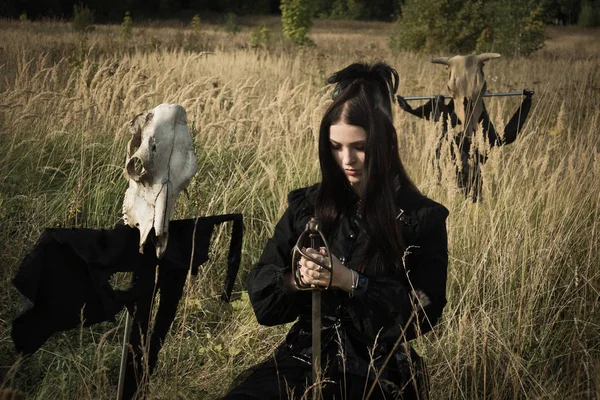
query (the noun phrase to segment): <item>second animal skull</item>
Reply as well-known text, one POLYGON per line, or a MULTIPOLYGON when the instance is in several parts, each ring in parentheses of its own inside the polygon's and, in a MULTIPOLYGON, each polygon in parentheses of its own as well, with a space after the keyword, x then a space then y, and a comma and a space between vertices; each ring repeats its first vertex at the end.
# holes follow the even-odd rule
POLYGON ((197 164, 192 137, 187 125, 187 114, 182 106, 174 104, 162 104, 147 112, 142 113, 133 118, 130 123, 130 131, 133 136, 128 144, 125 171, 125 176, 129 181, 129 186, 126 192, 123 205, 123 215, 125 223, 132 227, 137 227, 140 232, 140 252, 142 252, 150 232, 154 227, 156 253, 158 258, 162 257, 167 247, 169 221, 174 209, 175 203, 180 192, 185 189, 197 170, 197 164))

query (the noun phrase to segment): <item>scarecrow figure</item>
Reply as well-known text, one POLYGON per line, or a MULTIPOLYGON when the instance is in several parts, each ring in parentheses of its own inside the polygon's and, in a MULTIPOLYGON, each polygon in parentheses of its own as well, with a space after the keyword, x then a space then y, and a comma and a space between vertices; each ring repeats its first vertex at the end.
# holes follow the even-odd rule
POLYGON ((188 273, 196 274, 199 266, 208 260, 208 250, 214 225, 233 220, 232 238, 228 258, 228 268, 221 300, 229 301, 240 262, 243 229, 241 213, 170 221, 179 192, 187 186, 198 169, 191 135, 188 129, 185 110, 179 105, 163 104, 135 117, 130 123, 132 138, 128 144, 125 175, 129 182, 123 205, 125 225, 118 225, 112 229, 52 228, 43 232, 33 250, 25 257, 13 282, 24 297, 17 317, 13 322, 12 337, 18 351, 25 355, 33 354, 52 334, 80 326, 82 321, 84 326, 110 320, 126 305, 128 311, 122 365, 119 383, 119 398, 143 398, 160 350, 175 317, 188 273), (132 272, 132 285, 128 290, 120 291, 112 288, 108 280, 117 272, 132 272), (158 290, 161 295, 151 334, 147 338, 152 306, 158 290))
POLYGON ((442 131, 436 152, 436 160, 440 160, 442 141, 448 137, 448 121, 453 129, 459 126, 461 130, 451 138, 454 143, 450 148, 452 160, 455 164, 457 184, 466 196, 472 195, 473 202, 480 198, 482 186, 481 167, 487 160, 487 151, 483 152, 472 146, 474 135, 481 124, 484 137, 490 149, 496 146, 506 145, 515 141, 523 126, 530 110, 533 91, 502 93, 486 93, 487 87, 483 70, 484 63, 501 56, 496 53, 485 53, 477 55, 446 57, 432 59, 432 63, 446 65, 449 73, 447 87, 451 95, 450 101, 446 105, 444 96, 410 97, 397 96, 399 106, 405 111, 415 116, 437 122, 442 119, 442 131), (506 126, 503 134, 499 136, 490 120, 482 97, 501 96, 510 96, 512 95, 524 95, 523 101, 506 126), (428 98, 428 102, 414 110, 407 101, 428 98))

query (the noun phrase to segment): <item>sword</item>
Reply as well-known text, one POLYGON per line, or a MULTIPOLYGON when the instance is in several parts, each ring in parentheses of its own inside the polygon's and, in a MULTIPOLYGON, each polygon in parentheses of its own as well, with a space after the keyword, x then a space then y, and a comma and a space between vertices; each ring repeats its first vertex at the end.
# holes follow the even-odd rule
MULTIPOLYGON (((321 328, 322 324, 321 315, 321 290, 314 290, 312 293, 312 345, 313 379, 313 383, 315 386, 313 393, 313 400, 320 400, 321 385, 317 383, 320 378, 321 366, 321 328)), ((319 249, 319 245, 317 242, 319 238, 319 233, 310 233, 311 248, 315 249, 319 249)))
POLYGON ((321 291, 330 289, 333 278, 333 266, 327 258, 322 262, 311 256, 302 250, 303 244, 307 237, 310 239, 310 247, 313 249, 319 249, 322 241, 328 255, 330 254, 329 246, 325 238, 320 229, 318 219, 313 217, 307 224, 305 230, 300 236, 292 252, 292 274, 299 290, 312 290, 312 355, 313 377, 313 400, 319 400, 321 397, 321 385, 319 381, 321 373, 321 328, 322 324, 321 315, 321 291), (306 285, 300 280, 298 267, 300 259, 302 256, 327 269, 330 273, 330 279, 328 284, 325 288, 306 285))
MULTIPOLYGON (((482 97, 499 97, 518 96, 530 94, 533 94, 533 91, 529 91, 525 90, 520 92, 490 92, 484 93, 482 97)), ((402 97, 403 99, 408 101, 419 100, 427 100, 434 99, 439 96, 429 95, 424 96, 410 96, 402 97)), ((452 97, 450 96, 443 96, 446 97, 452 97)))

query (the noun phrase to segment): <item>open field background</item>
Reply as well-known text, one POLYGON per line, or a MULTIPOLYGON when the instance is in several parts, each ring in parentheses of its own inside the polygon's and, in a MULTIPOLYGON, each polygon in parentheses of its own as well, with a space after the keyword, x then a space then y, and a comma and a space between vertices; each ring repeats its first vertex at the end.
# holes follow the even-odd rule
MULTIPOLYGON (((400 72, 400 95, 444 94, 446 72, 441 66, 428 63, 431 55, 391 54, 386 45, 393 24, 317 21, 310 34, 317 46, 299 50, 281 41, 279 21, 267 18, 262 21, 273 31, 271 41, 260 48, 250 49, 248 35, 256 20, 243 21, 241 32, 233 36, 217 25, 203 23, 198 31, 176 24, 134 26, 132 38, 121 39, 118 26, 98 26, 84 37, 71 31, 67 22, 0 23, 0 387, 15 386, 32 399, 115 399, 124 315, 117 321, 56 335, 32 357, 19 363, 10 338, 10 324, 20 297, 9 281, 45 227, 110 227, 119 221, 126 184, 122 174, 129 132, 126 124, 135 115, 166 101, 186 107, 200 168, 189 189, 189 198, 182 195, 175 218, 243 212, 246 226, 242 266, 232 306, 218 303, 230 232, 224 227, 214 236, 210 259, 186 288, 186 296, 163 351, 151 386, 151 399, 213 399, 224 393, 236 374, 268 356, 284 337, 288 327, 266 328, 256 322, 242 283, 286 205, 286 194, 294 188, 319 181, 316 137, 320 118, 331 98, 324 78, 351 62, 385 60, 400 72)), ((534 105, 521 137, 506 149, 494 149, 485 168, 484 201, 474 205, 458 193, 448 167, 439 186, 430 167, 438 126, 398 112, 394 121, 399 133, 401 157, 419 189, 451 210, 448 225, 450 258, 447 309, 437 330, 414 342, 429 365, 433 399, 600 398, 600 31, 554 28, 545 47, 526 59, 498 59, 485 66, 490 91, 535 90, 534 105)), ((520 102, 513 97, 486 101, 493 122, 500 131, 520 102)))

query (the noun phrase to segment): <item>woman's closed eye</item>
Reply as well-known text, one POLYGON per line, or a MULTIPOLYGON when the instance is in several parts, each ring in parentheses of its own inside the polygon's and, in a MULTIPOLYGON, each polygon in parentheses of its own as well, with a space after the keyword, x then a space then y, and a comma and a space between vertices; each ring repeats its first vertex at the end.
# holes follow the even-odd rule
MULTIPOLYGON (((363 152, 365 151, 365 144, 363 143, 359 143, 357 144, 353 144, 348 147, 350 147, 354 150, 356 151, 363 152)), ((342 145, 338 143, 331 142, 330 145, 331 149, 334 150, 340 150, 342 149, 342 145)))

